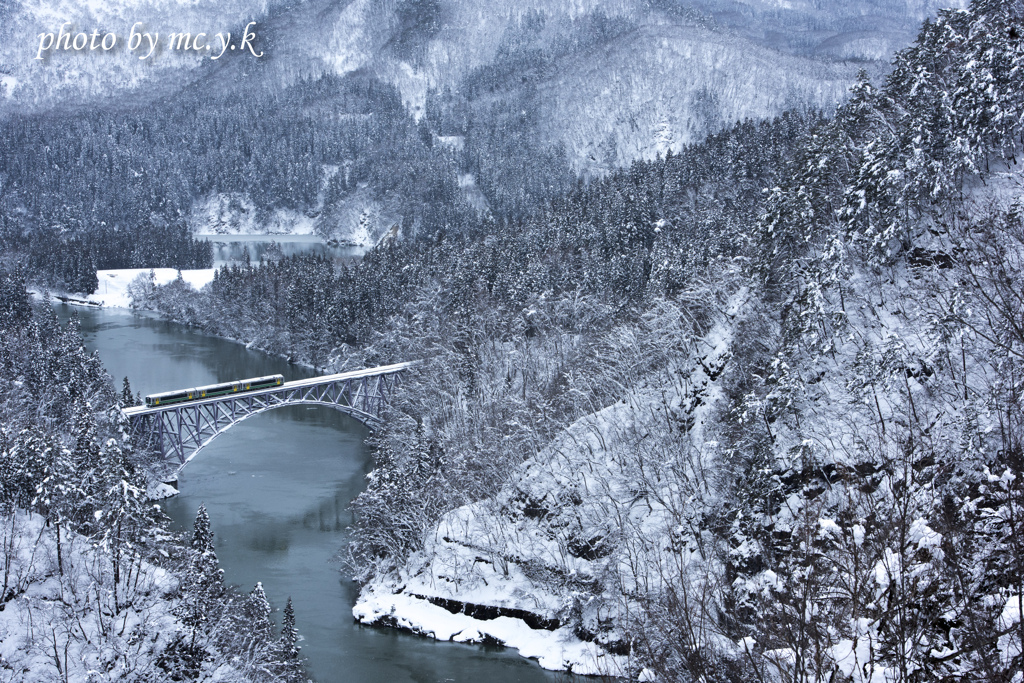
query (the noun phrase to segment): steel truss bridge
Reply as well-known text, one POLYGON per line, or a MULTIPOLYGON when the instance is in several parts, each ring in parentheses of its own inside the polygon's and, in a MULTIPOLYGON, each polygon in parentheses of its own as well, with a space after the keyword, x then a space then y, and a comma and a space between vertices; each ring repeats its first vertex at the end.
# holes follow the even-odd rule
POLYGON ((123 411, 130 421, 132 437, 137 444, 150 444, 167 464, 179 469, 221 433, 243 420, 266 411, 288 405, 302 404, 327 406, 352 416, 371 427, 379 426, 381 412, 403 372, 415 363, 397 364, 288 382, 272 388, 162 406, 143 406, 127 408, 123 411))

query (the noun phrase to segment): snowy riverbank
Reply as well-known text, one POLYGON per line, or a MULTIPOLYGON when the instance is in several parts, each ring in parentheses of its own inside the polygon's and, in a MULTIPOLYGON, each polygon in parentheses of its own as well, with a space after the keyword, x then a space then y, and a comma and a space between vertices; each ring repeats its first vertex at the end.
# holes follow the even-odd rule
MULTIPOLYGON (((628 601, 629 582, 643 581, 652 586, 659 578, 649 557, 615 550, 609 540, 630 533, 654 540, 654 547, 665 547, 675 526, 670 511, 660 501, 669 498, 650 481, 642 483, 652 492, 645 497, 636 495, 642 488, 630 457, 636 444, 647 439, 661 410, 690 419, 689 438, 699 440, 722 394, 717 379, 730 358, 733 323, 748 298, 748 289, 741 286, 724 305, 715 325, 693 346, 696 350, 671 364, 668 375, 677 381, 640 387, 623 400, 579 419, 536 456, 522 464, 518 473, 494 498, 459 507, 443 517, 425 537, 423 550, 413 554, 395 574, 372 581, 363 591, 352 613, 359 622, 400 628, 441 640, 457 642, 500 642, 548 669, 587 675, 622 676, 629 672, 628 601), (629 563, 644 560, 645 571, 629 563)), ((670 307, 652 326, 672 336, 670 321, 679 315, 670 307)))
POLYGON ((551 630, 531 628, 522 618, 502 616, 487 619, 477 618, 461 612, 454 613, 422 596, 399 593, 364 591, 353 609, 353 614, 360 623, 398 628, 439 640, 460 643, 495 643, 517 649, 522 657, 534 659, 545 669, 587 675, 604 675, 622 673, 625 658, 610 654, 596 644, 580 640, 569 626, 551 630))

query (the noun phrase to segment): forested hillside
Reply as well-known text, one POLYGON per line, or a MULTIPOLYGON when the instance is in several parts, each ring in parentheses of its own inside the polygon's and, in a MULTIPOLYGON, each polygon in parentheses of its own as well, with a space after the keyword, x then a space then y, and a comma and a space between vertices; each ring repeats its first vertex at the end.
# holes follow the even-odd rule
POLYGON ((571 190, 576 176, 600 177, 639 160, 680 149, 742 121, 831 108, 842 99, 860 67, 881 75, 887 53, 908 41, 919 18, 933 12, 935 0, 787 3, 715 0, 687 3, 626 0, 532 0, 526 3, 377 0, 238 1, 210 5, 180 0, 99 0, 85 5, 47 0, 13 0, 0 9, 0 246, 28 258, 31 279, 41 286, 91 293, 97 269, 151 267, 204 268, 212 262, 206 245, 194 241, 189 232, 314 232, 328 239, 372 245, 396 223, 406 236, 460 232, 485 219, 520 222, 571 190), (241 33, 253 21, 256 49, 214 60, 167 47, 170 32, 241 33), (54 50, 37 60, 39 33, 59 31, 58 16, 73 31, 112 31, 122 42, 112 52, 54 50), (162 34, 163 46, 147 61, 124 46, 133 25, 162 34))
POLYGON ((977 0, 969 10, 942 12, 895 61, 890 75, 878 85, 862 76, 849 101, 827 118, 793 113, 768 123, 740 125, 676 153, 576 187, 523 220, 485 222, 426 240, 385 244, 340 274, 313 258, 223 270, 202 294, 163 287, 138 304, 331 370, 421 357, 424 361, 391 406, 366 492, 354 503, 360 519, 349 553, 352 571, 367 584, 356 612, 362 619, 439 633, 414 616, 431 605, 475 616, 475 631, 453 634, 457 640, 484 638, 495 614, 525 619, 534 627, 603 646, 607 659, 548 664, 590 671, 620 668, 645 680, 1021 680, 1023 633, 1022 343, 1024 225, 1021 180, 1024 49, 1020 0, 977 0))
POLYGON ((460 202, 455 172, 447 155, 433 152, 423 139, 392 88, 359 76, 319 79, 280 93, 269 92, 254 73, 248 99, 228 105, 221 104, 197 117, 194 112, 203 109, 203 99, 197 92, 184 93, 160 109, 99 110, 84 118, 77 112, 14 116, 0 124, 0 241, 7 250, 26 253, 33 276, 48 285, 92 293, 97 269, 152 267, 204 268, 213 262, 209 245, 191 237, 194 204, 212 197, 236 198, 237 211, 251 211, 262 225, 275 213, 314 214, 344 211, 346 200, 371 204, 385 198, 395 220, 403 220, 410 234, 415 226, 434 231, 438 225, 460 225, 467 208, 460 202), (253 120, 253 109, 264 111, 253 120))
POLYGON ((133 448, 120 407, 133 400, 127 383, 118 396, 97 357, 86 352, 74 321, 62 328, 49 302, 37 310, 30 304, 22 271, 7 264, 0 266, 0 487, 0 535, 3 584, 0 590, 0 682, 207 680, 232 681, 304 681, 293 615, 286 614, 282 635, 275 633, 268 601, 259 585, 245 598, 224 587, 205 510, 199 511, 194 532, 188 541, 173 536, 159 508, 147 499, 146 454, 133 448))

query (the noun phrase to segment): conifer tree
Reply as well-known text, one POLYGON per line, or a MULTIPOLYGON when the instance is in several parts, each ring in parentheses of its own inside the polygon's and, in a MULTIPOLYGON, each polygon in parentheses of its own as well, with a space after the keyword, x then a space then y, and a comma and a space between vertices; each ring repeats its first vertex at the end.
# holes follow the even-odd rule
POLYGON ((293 682, 301 682, 306 680, 300 656, 301 646, 298 645, 298 634, 292 601, 289 596, 283 614, 283 624, 280 638, 277 642, 276 652, 277 656, 277 673, 284 681, 293 682))
POLYGON ((33 478, 36 483, 35 494, 30 505, 46 518, 47 524, 53 526, 55 531, 58 572, 62 577, 64 572, 62 529, 82 498, 82 494, 74 468, 72 454, 52 435, 42 434, 40 439, 26 448, 26 455, 35 460, 32 469, 38 468, 33 478))
POLYGON ((124 451, 114 439, 109 439, 100 452, 99 461, 100 485, 95 499, 89 507, 94 509, 93 516, 99 527, 98 531, 102 544, 112 556, 115 608, 120 609, 122 569, 128 559, 129 574, 133 563, 141 563, 138 540, 155 521, 152 507, 147 504, 145 475, 135 469, 124 451))
POLYGON ((298 632, 296 626, 295 614, 291 597, 289 595, 283 614, 283 624, 281 634, 281 648, 283 655, 286 660, 293 660, 298 658, 301 648, 298 644, 298 632))
POLYGON ((197 512, 192 538, 190 544, 190 560, 181 588, 181 601, 175 613, 190 631, 190 648, 194 651, 199 640, 199 635, 204 632, 206 625, 215 620, 217 602, 223 592, 223 574, 214 550, 213 535, 210 525, 210 521, 205 505, 201 505, 197 512))
POLYGON ((270 643, 272 638, 273 625, 270 617, 272 610, 261 582, 257 582, 247 599, 244 612, 247 619, 247 626, 254 650, 270 643))
POLYGON ((123 380, 121 399, 122 406, 129 407, 136 405, 135 398, 132 391, 128 376, 125 376, 123 380))

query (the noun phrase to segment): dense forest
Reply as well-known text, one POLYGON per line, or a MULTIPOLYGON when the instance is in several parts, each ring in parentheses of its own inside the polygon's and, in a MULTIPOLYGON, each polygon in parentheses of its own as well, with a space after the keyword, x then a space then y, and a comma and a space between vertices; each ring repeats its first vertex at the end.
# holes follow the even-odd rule
POLYGON ((775 184, 796 144, 820 117, 791 114, 770 122, 742 124, 668 159, 638 163, 603 180, 582 185, 546 205, 527 221, 485 221, 461 230, 444 230, 413 240, 388 241, 369 252, 363 260, 337 268, 324 256, 297 256, 264 263, 231 266, 218 271, 208 291, 196 295, 182 282, 166 290, 140 289, 137 305, 159 309, 178 319, 219 335, 256 340, 261 347, 324 368, 348 348, 365 350, 399 318, 412 319, 418 313, 409 307, 409 295, 429 296, 430 315, 484 335, 492 327, 500 339, 509 334, 530 334, 528 327, 542 323, 526 319, 530 306, 555 306, 567 296, 605 302, 606 312, 590 324, 605 326, 635 317, 651 297, 676 297, 702 275, 710 259, 738 257, 743 242, 740 227, 755 222, 764 202, 763 188, 775 184))
POLYGON ((186 91, 158 107, 95 110, 88 117, 74 111, 37 115, 12 115, 0 122, 0 242, 5 250, 26 255, 33 274, 52 286, 90 293, 96 288, 96 269, 154 267, 205 268, 213 264, 209 244, 194 239, 187 223, 194 204, 212 195, 245 196, 262 223, 273 210, 315 211, 318 203, 330 206, 369 185, 375 198, 386 198, 408 232, 420 227, 431 232, 441 225, 460 225, 467 209, 460 201, 451 155, 430 148, 393 89, 368 76, 326 77, 303 82, 281 94, 259 85, 258 74, 250 74, 246 99, 208 107, 203 92, 186 91))
POLYGON ((644 680, 1019 680, 1024 648, 1022 515, 1021 254, 1024 247, 1020 181, 1024 5, 1017 1, 980 0, 925 24, 915 45, 898 54, 883 85, 862 77, 847 102, 829 117, 795 113, 770 122, 741 124, 667 158, 644 162, 551 199, 531 213, 384 244, 339 272, 327 261, 302 257, 222 270, 208 289, 142 288, 136 304, 331 370, 417 358, 425 361, 394 402, 385 428, 374 435, 377 462, 366 491, 354 504, 360 518, 349 554, 352 570, 376 599, 403 592, 472 612, 460 593, 486 584, 497 596, 534 595, 541 622, 601 644, 644 680))
POLYGON ((304 681, 293 612, 286 610, 282 633, 276 634, 269 604, 260 584, 246 597, 224 586, 205 509, 199 510, 192 536, 180 539, 147 494, 148 454, 133 449, 121 407, 134 401, 127 380, 118 394, 97 357, 86 352, 75 322, 62 327, 49 303, 33 307, 25 288, 25 273, 8 262, 0 268, 0 382, 4 397, 0 405, 0 537, 2 544, 3 582, 0 599, 0 680, 26 683, 77 680, 165 680, 304 681))

